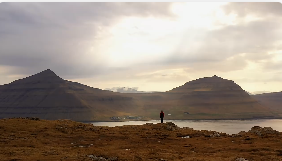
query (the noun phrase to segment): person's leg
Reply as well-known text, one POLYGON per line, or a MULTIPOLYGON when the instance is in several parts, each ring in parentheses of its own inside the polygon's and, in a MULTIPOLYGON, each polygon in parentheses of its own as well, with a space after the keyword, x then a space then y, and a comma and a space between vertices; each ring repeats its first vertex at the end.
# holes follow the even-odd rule
POLYGON ((163 123, 163 118, 161 118, 161 123, 163 123))

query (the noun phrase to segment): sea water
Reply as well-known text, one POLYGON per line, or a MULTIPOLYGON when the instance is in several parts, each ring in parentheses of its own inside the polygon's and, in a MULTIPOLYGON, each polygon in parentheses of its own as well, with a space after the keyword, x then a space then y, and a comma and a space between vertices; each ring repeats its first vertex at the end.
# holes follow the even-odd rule
MULTIPOLYGON (((241 131, 246 131, 250 130, 253 126, 267 127, 271 127, 275 130, 282 132, 282 119, 259 119, 255 120, 164 120, 164 122, 172 122, 178 126, 179 127, 189 127, 194 129, 195 130, 210 130, 219 132, 223 132, 229 134, 236 134, 240 132, 241 131)), ((160 120, 152 120, 150 121, 138 121, 116 122, 92 122, 93 125, 98 126, 108 126, 110 127, 128 125, 142 125, 148 123, 154 123, 152 124, 160 123, 160 120)))

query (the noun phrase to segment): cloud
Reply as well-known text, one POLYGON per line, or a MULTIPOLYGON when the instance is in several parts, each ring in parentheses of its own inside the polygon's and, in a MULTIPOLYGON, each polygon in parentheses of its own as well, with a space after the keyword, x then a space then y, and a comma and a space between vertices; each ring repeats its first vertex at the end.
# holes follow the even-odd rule
POLYGON ((19 67, 14 72, 20 73, 29 71, 28 74, 45 69, 50 68, 60 74, 71 76, 72 75, 80 76, 95 75, 109 69, 104 69, 107 64, 108 57, 99 52, 95 52, 94 44, 96 39, 98 39, 99 32, 106 31, 108 27, 113 25, 121 19, 125 17, 136 16, 146 17, 147 16, 172 18, 173 16, 169 9, 171 3, 1 3, 0 8, 0 64, 12 67, 19 67))
POLYGON ((282 10, 281 5, 276 3, 263 5, 259 5, 257 9, 258 3, 246 3, 246 6, 241 3, 230 3, 223 7, 226 13, 233 12, 240 12, 244 7, 248 8, 242 16, 246 16, 248 14, 259 14, 267 11, 271 11, 273 6, 276 10, 280 5, 281 11, 273 11, 273 17, 266 19, 262 19, 251 21, 242 21, 237 18, 234 25, 225 25, 218 28, 209 30, 193 29, 189 29, 184 36, 181 43, 176 50, 172 51, 168 57, 163 58, 158 62, 161 64, 181 65, 184 67, 195 69, 195 71, 207 70, 214 71, 230 71, 243 69, 247 67, 247 61, 255 62, 264 61, 269 61, 273 59, 273 55, 269 54, 270 51, 282 49, 281 37, 282 33, 282 21, 277 21, 281 16, 279 15, 282 10))
MULTIPOLYGON (((89 80, 83 84, 93 83, 92 86, 96 86, 95 82, 108 83, 108 87, 129 86, 137 86, 143 90, 141 86, 145 84, 149 90, 150 83, 160 84, 158 90, 166 87, 160 87, 165 85, 157 82, 172 82, 182 84, 198 76, 211 76, 220 73, 237 73, 231 79, 238 77, 239 73, 248 68, 253 63, 262 72, 268 73, 269 78, 278 80, 275 73, 281 71, 281 61, 275 61, 275 54, 269 54, 282 48, 281 36, 282 32, 282 9, 280 3, 228 3, 207 16, 199 18, 191 12, 186 12, 184 7, 182 16, 178 17, 169 10, 173 3, 0 3, 0 67, 4 68, 5 73, 0 75, 21 75, 19 74, 30 75, 49 68, 65 79, 89 80)), ((259 78, 256 74, 252 81, 257 82, 259 78)), ((173 88, 176 84, 171 84, 168 88, 173 88)))
MULTIPOLYGON (((274 61, 269 61, 264 63, 264 69, 270 71, 282 71, 282 64, 281 66, 282 62, 282 59, 281 61, 273 62, 274 61)), ((282 72, 279 73, 282 74, 282 72)), ((282 82, 282 79, 281 80, 282 82)))
POLYGON ((246 15, 252 14, 265 17, 270 15, 273 16, 274 16, 279 19, 282 14, 282 4, 278 2, 255 2, 257 3, 251 2, 238 2, 236 3, 230 3, 223 8, 224 10, 227 14, 232 13, 236 13, 238 16, 243 17, 248 16, 246 15), (279 17, 276 17, 277 16, 279 17))

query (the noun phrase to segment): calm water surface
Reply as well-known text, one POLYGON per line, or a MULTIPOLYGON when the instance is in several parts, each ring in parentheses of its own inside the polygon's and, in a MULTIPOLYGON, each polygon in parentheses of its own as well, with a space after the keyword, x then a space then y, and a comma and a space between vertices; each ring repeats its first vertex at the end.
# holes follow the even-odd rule
MULTIPOLYGON (((282 119, 260 119, 258 120, 164 120, 164 122, 172 122, 178 126, 179 127, 188 127, 192 128, 196 130, 209 130, 227 133, 230 134, 236 134, 241 131, 247 131, 251 129, 251 127, 256 126, 267 127, 271 127, 275 130, 282 132, 282 119)), ((108 126, 110 127, 128 125, 142 125, 148 123, 153 123, 155 124, 161 122, 158 120, 153 120, 151 121, 139 121, 117 122, 93 122, 92 124, 96 126, 108 126)))

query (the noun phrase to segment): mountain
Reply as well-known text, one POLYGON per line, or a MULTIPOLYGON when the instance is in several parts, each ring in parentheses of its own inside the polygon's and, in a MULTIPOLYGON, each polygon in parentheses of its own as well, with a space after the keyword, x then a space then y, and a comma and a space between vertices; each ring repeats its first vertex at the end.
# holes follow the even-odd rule
POLYGON ((254 95, 252 97, 256 99, 259 102, 264 105, 268 107, 272 110, 276 112, 278 115, 278 116, 282 117, 282 91, 280 92, 266 93, 254 95))
POLYGON ((68 81, 61 78, 49 69, 23 79, 17 80, 5 85, 0 86, 0 118, 17 117, 38 117, 42 119, 69 119, 77 121, 109 121, 111 117, 141 116, 145 119, 159 119, 159 114, 160 110, 164 110, 166 114, 165 119, 237 119, 260 118, 267 118, 275 116, 270 110, 263 105, 259 104, 255 99, 251 97, 238 85, 232 81, 215 76, 202 78, 188 82, 181 86, 166 92, 144 93, 122 93, 109 91, 91 87, 75 82, 68 81))
POLYGON ((269 108, 261 104, 253 98, 237 84, 234 81, 221 78, 217 76, 206 77, 193 80, 171 90, 166 92, 161 92, 141 94, 133 94, 127 95, 132 97, 139 102, 140 106, 142 106, 143 115, 147 116, 154 119, 159 119, 158 113, 162 110, 164 110, 166 114, 165 119, 243 119, 266 118, 272 118, 276 116, 269 108))
POLYGON ((223 119, 254 118, 269 117, 273 116, 272 112, 267 107, 260 104, 238 85, 231 80, 224 79, 215 75, 216 76, 210 77, 206 77, 198 79, 188 82, 181 86, 173 89, 165 93, 170 97, 174 99, 174 109, 179 111, 188 112, 187 118, 192 118, 199 119, 197 118, 216 119, 218 118, 223 119))
POLYGON ((109 117, 114 114, 119 114, 121 110, 126 112, 121 114, 127 114, 126 111, 133 112, 129 110, 121 109, 125 106, 130 106, 132 101, 130 97, 125 97, 119 94, 90 87, 74 82, 67 81, 62 79, 49 69, 48 69, 37 74, 21 79, 14 81, 9 84, 0 87, 0 118, 15 117, 38 117, 44 119, 70 119, 80 121, 99 120, 100 118, 109 117))

